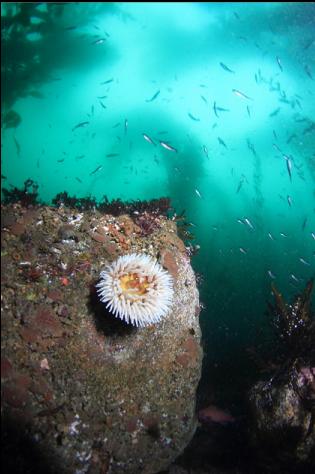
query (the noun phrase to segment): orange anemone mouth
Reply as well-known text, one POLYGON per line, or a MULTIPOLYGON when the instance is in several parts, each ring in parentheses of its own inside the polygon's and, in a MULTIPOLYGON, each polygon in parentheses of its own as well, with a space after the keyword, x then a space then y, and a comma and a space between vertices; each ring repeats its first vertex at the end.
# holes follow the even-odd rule
POLYGON ((120 282, 121 288, 123 292, 139 296, 146 294, 150 285, 150 284, 147 276, 140 276, 136 273, 128 273, 120 277, 120 282))

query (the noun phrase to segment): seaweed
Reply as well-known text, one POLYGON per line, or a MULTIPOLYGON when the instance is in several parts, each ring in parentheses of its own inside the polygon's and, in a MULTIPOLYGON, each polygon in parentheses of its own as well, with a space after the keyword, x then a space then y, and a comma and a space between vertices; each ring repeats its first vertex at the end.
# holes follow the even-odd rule
POLYGON ((64 192, 58 193, 52 200, 53 205, 57 207, 61 205, 65 205, 67 207, 76 209, 81 210, 89 210, 97 208, 97 204, 95 198, 91 197, 87 197, 79 198, 75 196, 69 196, 65 190, 64 192))
POLYGON ((9 190, 5 188, 2 189, 3 196, 2 201, 5 204, 20 202, 23 206, 27 207, 31 205, 39 205, 38 196, 38 184, 31 179, 27 179, 24 183, 24 188, 20 189, 11 185, 10 185, 12 189, 9 190))
POLYGON ((251 347, 248 351, 255 365, 259 367, 262 372, 270 372, 281 371, 297 364, 303 366, 314 365, 315 361, 315 327, 314 314, 311 307, 311 297, 314 284, 314 279, 310 279, 301 293, 295 296, 292 303, 288 304, 273 283, 272 286, 272 291, 274 298, 274 304, 268 302, 268 321, 271 332, 271 339, 260 344, 259 347, 251 347))
MULTIPOLYGON (((70 196, 66 190, 57 194, 52 200, 52 205, 58 207, 61 205, 80 210, 97 210, 102 213, 110 214, 116 217, 125 214, 134 215, 138 225, 143 230, 144 234, 148 233, 152 227, 156 228, 158 216, 167 216, 172 209, 170 199, 171 198, 165 197, 149 200, 142 200, 123 201, 120 199, 116 199, 109 201, 106 195, 98 204, 95 197, 82 197, 70 196)), ((38 197, 38 187, 40 186, 31 179, 27 179, 24 184, 24 187, 20 189, 13 186, 11 190, 4 188, 2 190, 3 195, 2 202, 6 204, 19 202, 23 205, 27 206, 33 204, 39 204, 38 197)))
POLYGON ((271 325, 276 338, 278 342, 278 348, 279 356, 284 359, 295 359, 299 357, 305 358, 309 358, 311 353, 315 351, 314 344, 315 329, 311 307, 311 296, 314 284, 314 280, 310 279, 302 293, 295 296, 292 304, 285 303, 281 293, 277 289, 272 283, 272 290, 275 301, 274 305, 268 304, 271 317, 271 325))

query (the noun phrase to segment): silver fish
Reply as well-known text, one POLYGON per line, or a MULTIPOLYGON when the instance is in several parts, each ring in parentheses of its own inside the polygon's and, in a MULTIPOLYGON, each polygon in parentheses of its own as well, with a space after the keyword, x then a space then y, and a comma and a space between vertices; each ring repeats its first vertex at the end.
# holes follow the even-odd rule
POLYGON ((236 89, 232 89, 232 92, 239 97, 245 99, 250 100, 254 100, 242 92, 236 89))
POLYGON ((310 266, 310 263, 306 261, 306 260, 301 257, 299 259, 300 262, 307 266, 310 266))
POLYGON ((294 274, 290 274, 290 276, 294 281, 299 282, 299 280, 294 274))
POLYGON ((103 166, 101 165, 99 165, 95 170, 90 173, 90 176, 94 174, 98 171, 102 169, 103 166))
POLYGON ((276 55, 276 60, 281 71, 282 73, 283 69, 283 68, 279 57, 277 56, 276 55))
POLYGON ((155 145, 154 141, 147 135, 143 133, 144 134, 142 134, 145 140, 151 144, 155 145))
POLYGON ((286 160, 287 169, 290 179, 291 182, 292 180, 292 174, 291 172, 292 168, 292 164, 290 158, 285 155, 284 156, 286 160))
POLYGON ((150 99, 146 99, 146 102, 151 102, 155 100, 158 96, 160 94, 160 90, 158 90, 150 99))
POLYGON ((245 218, 244 221, 253 231, 254 229, 254 227, 248 218, 245 218))
POLYGON ((200 121, 200 119, 195 117, 190 113, 188 113, 188 115, 192 120, 196 121, 200 121))
POLYGON ((100 83, 100 85, 105 85, 110 83, 114 81, 114 78, 110 78, 112 79, 109 79, 105 81, 100 83))
POLYGON ((176 152, 177 154, 177 149, 176 149, 170 145, 165 142, 161 141, 159 142, 162 147, 170 151, 176 152))
POLYGON ((235 73, 235 71, 231 70, 229 67, 224 64, 224 63, 221 62, 219 63, 222 68, 226 71, 231 73, 235 73))
POLYGON ((219 137, 218 138, 219 143, 227 149, 227 146, 223 140, 219 137))
POLYGON ((268 270, 268 276, 269 274, 270 278, 275 279, 276 278, 275 275, 270 271, 272 270, 268 270))
POLYGON ((268 115, 270 116, 268 117, 273 117, 277 115, 278 115, 279 111, 280 113, 281 108, 280 107, 276 109, 268 115))
POLYGON ((202 195, 201 194, 198 190, 199 189, 195 189, 195 191, 198 197, 202 199, 202 195))
POLYGON ((247 254, 247 252, 244 248, 240 247, 239 249, 241 253, 246 254, 247 254))
POLYGON ((73 127, 72 131, 77 130, 75 129, 79 128, 83 127, 89 124, 91 122, 86 121, 85 122, 81 122, 77 124, 77 125, 73 127))
POLYGON ((97 40, 96 40, 91 43, 92 45, 96 45, 103 44, 106 40, 106 38, 101 38, 97 40))
POLYGON ((290 196, 288 194, 287 196, 287 200, 290 207, 292 206, 292 200, 290 196))

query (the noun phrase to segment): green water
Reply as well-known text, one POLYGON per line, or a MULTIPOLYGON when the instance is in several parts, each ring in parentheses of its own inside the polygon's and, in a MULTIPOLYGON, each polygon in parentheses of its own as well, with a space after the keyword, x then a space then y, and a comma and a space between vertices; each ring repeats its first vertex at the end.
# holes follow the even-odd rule
POLYGON ((201 251, 193 260, 193 267, 204 276, 200 296, 206 308, 201 315, 205 345, 206 360, 209 366, 222 367, 230 376, 245 363, 244 349, 252 343, 264 317, 272 279, 288 300, 314 275, 315 88, 315 6, 311 3, 278 3, 82 3, 23 7, 19 4, 2 3, 2 113, 14 110, 22 119, 16 127, 2 126, 2 187, 22 186, 28 177, 39 184, 39 198, 48 204, 56 194, 65 190, 71 195, 130 199, 147 199, 169 196, 177 214, 184 210, 201 251), (172 146, 176 151, 166 149, 160 142, 172 146))

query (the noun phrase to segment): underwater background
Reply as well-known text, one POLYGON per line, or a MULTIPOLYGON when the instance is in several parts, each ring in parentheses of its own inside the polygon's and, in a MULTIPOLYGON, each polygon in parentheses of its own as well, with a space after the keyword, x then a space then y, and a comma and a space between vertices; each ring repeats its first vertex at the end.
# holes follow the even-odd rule
POLYGON ((71 196, 131 200, 170 197, 174 213, 185 216, 191 234, 186 244, 201 247, 191 261, 200 281, 201 315, 205 356, 202 386, 213 384, 222 389, 230 407, 237 402, 237 386, 243 390, 250 370, 248 348, 259 343, 273 280, 288 302, 314 274, 315 204, 315 7, 314 3, 94 3, 24 4, 3 2, 1 6, 2 36, 2 188, 22 188, 28 178, 37 183, 40 202, 50 205, 56 194, 66 191, 71 196))

